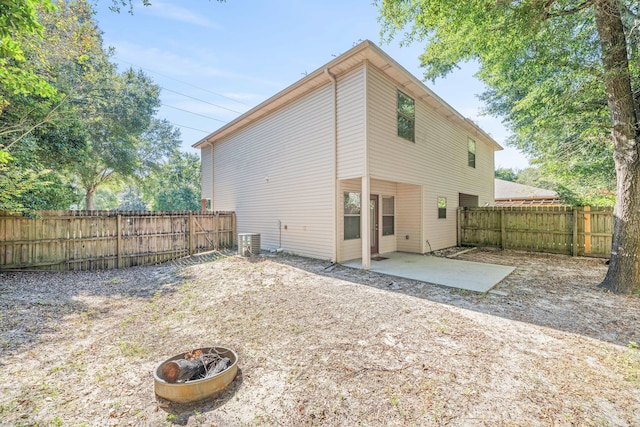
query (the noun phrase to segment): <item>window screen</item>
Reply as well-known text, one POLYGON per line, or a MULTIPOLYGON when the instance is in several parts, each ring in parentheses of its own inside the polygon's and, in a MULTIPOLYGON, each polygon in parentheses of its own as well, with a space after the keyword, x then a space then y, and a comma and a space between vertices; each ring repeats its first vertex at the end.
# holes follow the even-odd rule
POLYGON ((360 238, 361 200, 360 193, 352 192, 344 192, 344 239, 347 240, 360 238))

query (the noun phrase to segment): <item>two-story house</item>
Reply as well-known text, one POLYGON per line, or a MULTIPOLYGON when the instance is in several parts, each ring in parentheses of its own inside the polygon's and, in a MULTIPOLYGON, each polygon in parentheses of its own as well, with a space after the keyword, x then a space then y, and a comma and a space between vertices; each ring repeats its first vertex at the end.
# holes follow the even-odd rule
POLYGON ((371 255, 398 251, 422 253, 456 245, 456 211, 459 206, 475 206, 494 203, 494 152, 502 148, 474 123, 464 117, 370 41, 364 41, 193 145, 202 150, 202 197, 211 200, 211 210, 236 211, 238 233, 260 233, 263 248, 279 248, 301 255, 340 262, 361 257, 363 268, 370 268, 371 255))

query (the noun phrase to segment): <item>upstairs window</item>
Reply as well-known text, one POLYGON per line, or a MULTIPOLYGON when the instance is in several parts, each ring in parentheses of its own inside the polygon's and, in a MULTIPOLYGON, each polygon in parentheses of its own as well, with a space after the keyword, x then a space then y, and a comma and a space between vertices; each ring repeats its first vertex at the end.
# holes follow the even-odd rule
POLYGON ((394 218, 395 213, 394 198, 393 196, 383 196, 382 199, 383 222, 382 227, 382 235, 384 236, 395 235, 395 230, 394 224, 395 222, 394 218))
POLYGON ((344 240, 356 239, 360 239, 361 200, 360 193, 352 192, 344 192, 344 240))
POLYGON ((468 166, 475 168, 476 166, 476 143, 473 139, 469 138, 468 139, 468 166))
POLYGON ((402 92, 398 91, 397 94, 397 114, 398 136, 402 137, 410 141, 415 142, 415 104, 414 100, 402 92))

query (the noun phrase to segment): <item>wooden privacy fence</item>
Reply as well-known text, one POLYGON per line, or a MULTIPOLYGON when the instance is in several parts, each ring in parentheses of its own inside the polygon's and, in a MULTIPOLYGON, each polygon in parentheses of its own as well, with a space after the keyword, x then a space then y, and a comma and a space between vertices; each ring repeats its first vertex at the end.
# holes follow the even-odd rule
POLYGON ((488 246, 519 250, 564 254, 580 256, 609 257, 612 245, 613 213, 611 208, 599 208, 583 207, 575 208, 564 206, 528 206, 524 207, 493 207, 459 208, 458 213, 458 245, 488 246))
POLYGON ((110 269, 153 264, 201 252, 233 247, 235 243, 235 214, 231 212, 191 212, 107 211, 40 211, 36 219, 0 213, 0 270, 20 269, 74 270, 110 269))

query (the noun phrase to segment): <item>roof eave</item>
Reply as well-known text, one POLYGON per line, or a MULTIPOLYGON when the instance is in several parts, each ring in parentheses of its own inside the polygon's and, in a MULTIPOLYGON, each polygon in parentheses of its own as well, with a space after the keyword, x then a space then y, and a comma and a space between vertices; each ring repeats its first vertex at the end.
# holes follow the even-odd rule
POLYGON ((305 93, 330 81, 327 71, 332 74, 338 74, 333 71, 356 55, 368 50, 365 56, 371 59, 377 57, 389 65, 384 71, 388 75, 388 69, 393 68, 401 74, 404 85, 396 79, 401 86, 415 85, 416 89, 412 92, 422 92, 421 98, 437 108, 444 108, 449 112, 445 116, 465 127, 474 136, 478 136, 488 143, 496 152, 504 149, 495 140, 471 120, 466 118, 414 76, 381 49, 369 40, 365 40, 321 67, 261 103, 192 145, 193 148, 202 148, 227 135, 235 130, 243 127, 273 111, 305 93), (426 101, 430 97, 432 101, 426 101))
POLYGON ((331 72, 332 68, 373 45, 368 39, 348 51, 294 83, 223 126, 191 146, 194 148, 201 148, 207 144, 211 144, 213 140, 222 136, 232 129, 238 127, 242 127, 244 121, 249 123, 288 102, 288 100, 283 99, 288 96, 292 98, 307 92, 304 87, 309 86, 317 87, 325 83, 330 82, 330 78, 326 74, 325 70, 331 72), (319 84, 312 84, 317 81, 319 84))

